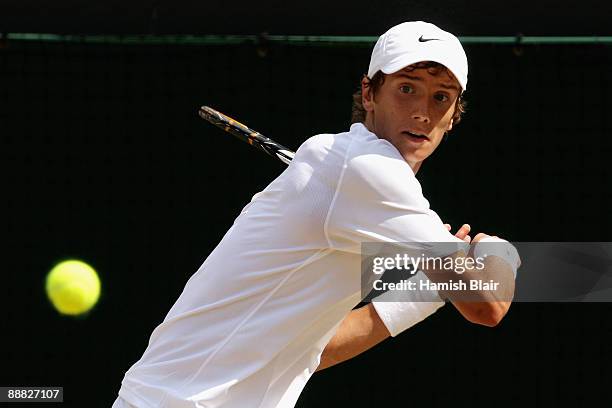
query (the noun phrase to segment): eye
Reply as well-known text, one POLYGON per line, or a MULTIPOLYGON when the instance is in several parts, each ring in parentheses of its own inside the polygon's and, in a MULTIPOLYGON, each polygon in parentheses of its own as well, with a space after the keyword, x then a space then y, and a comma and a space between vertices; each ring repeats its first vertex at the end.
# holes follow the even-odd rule
POLYGON ((449 99, 448 95, 444 94, 437 94, 433 97, 438 101, 441 102, 445 102, 449 100, 449 99))
POLYGON ((403 93, 413 93, 414 91, 414 89, 409 85, 401 85, 400 87, 400 91, 403 93))

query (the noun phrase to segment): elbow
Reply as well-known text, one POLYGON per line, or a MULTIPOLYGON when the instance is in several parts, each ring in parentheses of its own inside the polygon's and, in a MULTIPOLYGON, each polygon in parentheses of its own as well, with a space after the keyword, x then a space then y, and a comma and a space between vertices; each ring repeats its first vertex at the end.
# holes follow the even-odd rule
POLYGON ((477 322, 475 323, 488 327, 495 327, 500 323, 504 316, 504 315, 496 313, 491 313, 484 316, 477 322))
POLYGON ((320 371, 326 368, 330 367, 339 363, 338 359, 335 356, 335 350, 334 345, 328 344, 321 354, 320 361, 319 365, 315 371, 320 371))
POLYGON ((489 327, 494 327, 498 325, 503 319, 507 313, 511 302, 495 302, 493 303, 485 303, 469 320, 473 323, 484 326, 489 327))

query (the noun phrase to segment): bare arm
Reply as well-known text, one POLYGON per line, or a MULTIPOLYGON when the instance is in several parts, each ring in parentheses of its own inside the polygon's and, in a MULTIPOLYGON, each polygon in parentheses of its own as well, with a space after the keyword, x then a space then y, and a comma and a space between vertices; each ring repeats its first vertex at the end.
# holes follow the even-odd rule
MULTIPOLYGON (((485 262, 485 270, 496 271, 495 275, 501 284, 502 290, 497 292, 483 292, 482 297, 483 301, 479 302, 473 301, 468 302, 464 301, 454 300, 451 295, 449 300, 453 305, 461 314, 465 319, 473 323, 492 327, 497 325, 507 313, 511 305, 511 301, 514 291, 514 281, 513 274, 509 266, 503 261, 494 257, 489 257, 485 262)), ((472 241, 469 235, 470 226, 465 223, 455 235, 466 242, 474 244, 488 236, 485 234, 478 234, 472 241)), ((468 271, 463 278, 467 278, 470 274, 468 271)), ((445 225, 450 232, 450 225, 445 224, 445 225)))
POLYGON ((342 322, 338 330, 324 350, 321 357, 321 361, 317 371, 321 370, 352 358, 376 345, 390 336, 390 334, 371 303, 360 308, 352 310, 342 322))
MULTIPOLYGON (((316 371, 324 369, 357 356, 389 337, 390 333, 376 311, 372 303, 351 311, 342 322, 337 332, 323 351, 320 364, 316 371)), ((500 322, 509 309, 511 302, 507 301, 496 301, 492 298, 487 302, 468 302, 454 301, 453 304, 468 321, 487 326, 494 326, 500 322)), ((469 235, 470 227, 466 223, 455 235, 467 242, 472 242, 469 235)), ((505 285, 514 290, 513 280, 509 277, 513 274, 506 265, 508 270, 505 275, 510 279, 505 285)), ((493 260, 493 268, 504 268, 498 261, 493 260)), ((477 242, 485 234, 480 234, 473 240, 477 242)), ((450 226, 446 227, 450 230, 450 226)))

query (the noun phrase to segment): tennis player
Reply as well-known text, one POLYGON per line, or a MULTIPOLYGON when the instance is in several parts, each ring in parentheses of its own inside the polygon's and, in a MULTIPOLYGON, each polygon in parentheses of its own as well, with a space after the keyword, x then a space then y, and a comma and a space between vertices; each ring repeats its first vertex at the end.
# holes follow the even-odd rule
MULTIPOLYGON (((244 208, 222 240, 189 281, 162 323, 153 332, 143 356, 127 371, 113 407, 207 407, 293 407, 312 373, 350 358, 418 323, 444 305, 445 293, 425 290, 416 301, 376 301, 354 310, 361 300, 361 244, 365 242, 444 242, 456 244, 455 257, 478 254, 478 246, 485 241, 507 242, 481 233, 470 240, 469 226, 464 225, 454 236, 429 206, 414 175, 460 118, 463 109, 462 94, 467 88, 468 61, 459 40, 453 35, 425 22, 407 22, 394 27, 378 38, 354 108, 354 122, 346 133, 316 135, 302 144, 288 168, 244 208)), ((511 302, 484 295, 479 303, 450 300, 467 321, 493 327, 504 317, 511 302)), ((496 256, 500 275, 512 281, 520 260, 508 242, 507 251, 496 256)))

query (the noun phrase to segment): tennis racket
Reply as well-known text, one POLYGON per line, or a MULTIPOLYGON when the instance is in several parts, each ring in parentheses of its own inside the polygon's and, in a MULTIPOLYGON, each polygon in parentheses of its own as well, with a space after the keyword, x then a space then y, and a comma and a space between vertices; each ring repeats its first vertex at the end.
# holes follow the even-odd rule
POLYGON ((290 163, 296 153, 278 143, 254 130, 224 114, 214 109, 207 106, 202 106, 199 111, 199 115, 204 119, 227 132, 235 136, 241 140, 276 158, 286 164, 290 163))

